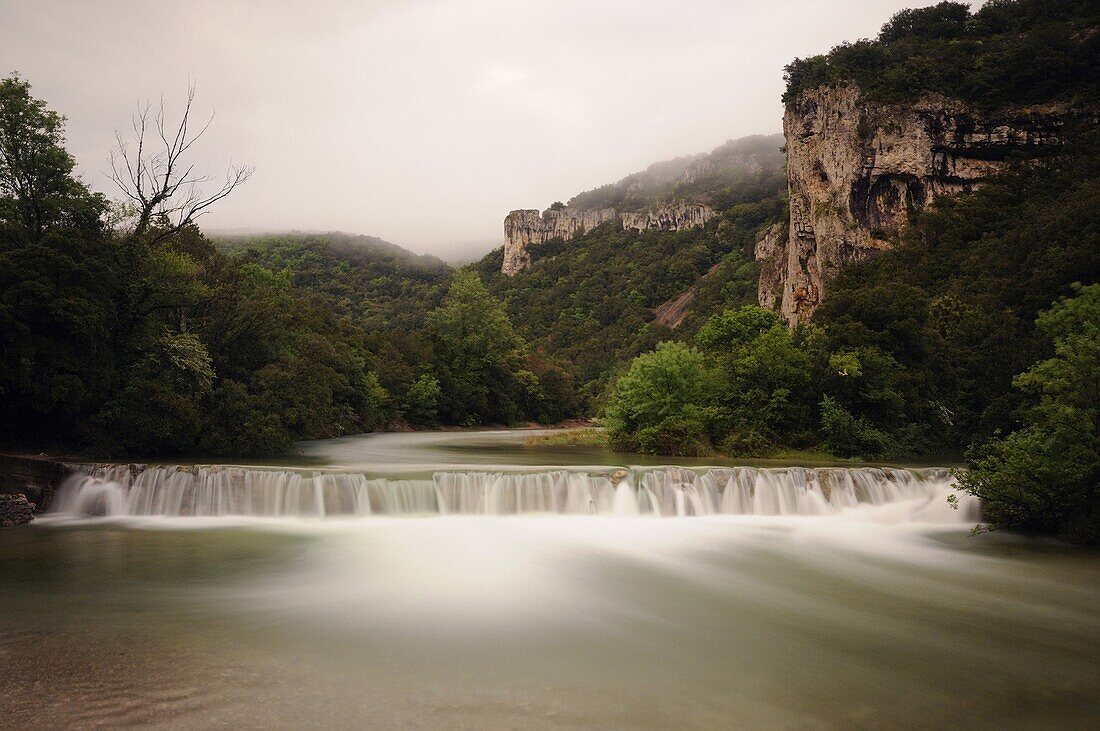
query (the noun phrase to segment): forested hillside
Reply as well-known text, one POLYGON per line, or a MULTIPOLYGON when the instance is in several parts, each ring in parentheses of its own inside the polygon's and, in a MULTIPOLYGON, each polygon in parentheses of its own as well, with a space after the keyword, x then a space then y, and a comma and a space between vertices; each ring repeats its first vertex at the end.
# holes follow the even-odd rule
POLYGON ((785 182, 780 135, 734 139, 711 153, 660 163, 621 181, 574 196, 569 206, 636 208, 689 197, 717 207, 719 215, 702 227, 676 231, 628 231, 612 221, 567 242, 556 240, 531 249, 532 266, 512 276, 501 275, 501 249, 469 267, 479 274, 493 294, 503 300, 518 329, 538 351, 572 364, 583 395, 591 405, 599 402, 610 376, 632 357, 665 339, 689 337, 709 315, 724 308, 756 301, 758 272, 752 252, 759 230, 786 217, 785 182), (673 329, 657 320, 657 307, 691 290, 687 317, 673 329))
POLYGON ((958 2, 898 13, 884 28, 878 40, 841 45, 827 56, 797 61, 788 67, 788 101, 812 84, 863 84, 889 99, 912 98, 930 90, 961 95, 980 107, 1058 99, 1065 104, 1059 142, 1037 157, 1012 160, 975 190, 940 197, 927 211, 912 210, 903 234, 870 261, 849 265, 833 280, 813 319, 792 330, 774 313, 755 306, 730 309, 702 325, 692 346, 667 342, 635 360, 627 374, 613 385, 606 414, 613 441, 624 447, 656 452, 720 450, 732 454, 768 454, 788 447, 818 447, 836 455, 876 459, 969 452, 973 468, 963 485, 982 498, 999 524, 1096 540, 1100 535, 1100 341, 1100 132, 1094 94, 1100 33, 1095 3, 1021 1, 988 3, 976 14, 958 2), (992 66, 1043 46, 1028 72, 1009 72, 1016 89, 980 80, 1004 72, 992 66), (950 52, 954 81, 933 89, 935 76, 914 71, 950 52))
POLYGON ((194 220, 248 180, 249 168, 231 168, 224 188, 203 192, 186 156, 195 132, 188 133, 186 113, 177 128, 144 106, 135 118, 135 139, 122 139, 112 157, 116 182, 125 200, 111 203, 75 176, 75 161, 65 148, 64 118, 32 96, 30 83, 14 75, 0 82, 0 443, 7 449, 45 449, 138 459, 194 453, 240 457, 286 452, 294 441, 366 431, 403 422, 426 426, 519 423, 534 419, 553 422, 577 413, 570 374, 545 357, 535 357, 476 276, 454 275, 439 260, 412 255, 384 242, 336 236, 225 242, 221 253, 204 237, 194 220))
POLYGON ((347 317, 366 330, 398 328, 408 330, 421 326, 428 309, 438 304, 452 270, 436 257, 416 254, 379 238, 338 233, 222 237, 213 239, 216 249, 276 271, 290 270, 296 288, 316 295, 340 317, 347 317))

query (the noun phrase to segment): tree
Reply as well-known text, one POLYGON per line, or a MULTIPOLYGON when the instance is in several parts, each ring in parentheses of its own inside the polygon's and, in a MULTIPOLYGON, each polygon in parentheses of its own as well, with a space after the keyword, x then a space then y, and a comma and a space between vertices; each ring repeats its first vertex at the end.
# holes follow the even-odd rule
POLYGON ((720 389, 716 427, 726 452, 759 453, 777 445, 810 441, 813 430, 812 418, 813 392, 811 360, 795 340, 795 336, 775 312, 753 305, 747 305, 735 310, 727 310, 711 318, 699 331, 696 340, 718 366, 720 389))
POLYGON ((167 121, 163 97, 155 113, 147 101, 131 119, 131 139, 126 139, 121 131, 116 130, 116 148, 112 151, 110 178, 135 208, 132 237, 149 236, 151 245, 174 235, 193 223, 213 205, 230 194, 253 174, 252 165, 230 164, 223 180, 213 191, 204 190, 204 184, 213 181, 213 176, 195 171, 186 154, 208 129, 214 118, 213 113, 195 132, 190 119, 195 95, 195 86, 189 86, 184 109, 178 124, 172 125, 167 121))
POLYGON ((611 440, 616 447, 644 452, 676 455, 705 453, 709 448, 707 433, 712 415, 709 408, 715 395, 715 377, 703 354, 697 349, 675 341, 659 343, 654 351, 637 356, 627 372, 612 387, 605 413, 605 419, 611 440))
POLYGON ((882 28, 879 35, 879 42, 887 43, 908 37, 927 39, 954 38, 964 33, 966 21, 970 18, 970 9, 966 3, 945 1, 933 6, 902 10, 894 14, 882 28))
POLYGON ((200 340, 192 334, 174 334, 166 330, 145 344, 141 357, 129 368, 122 391, 107 403, 97 416, 99 424, 99 446, 112 453, 125 452, 150 457, 178 454, 193 450, 197 443, 204 417, 202 403, 213 385, 214 373, 207 350, 200 340))
POLYGON ((16 75, 0 80, 0 220, 18 226, 27 240, 39 241, 49 228, 62 226, 83 229, 95 229, 107 203, 103 197, 89 192, 86 186, 74 175, 75 161, 64 147, 64 117, 47 108, 44 101, 33 98, 30 93, 31 85, 16 75))
POLYGON ((104 234, 99 218, 106 205, 102 197, 91 193, 74 174, 75 162, 64 148, 64 118, 30 95, 30 84, 16 76, 0 80, 0 433, 14 440, 58 439, 59 434, 83 432, 89 413, 99 406, 117 363, 109 344, 116 316, 115 297, 117 282, 104 243, 104 234))
POLYGON ((440 406, 442 413, 453 423, 513 422, 524 416, 520 404, 523 399, 521 384, 517 380, 527 345, 516 333, 501 303, 491 296, 475 273, 468 271, 456 271, 444 302, 429 314, 427 321, 434 345, 443 397, 440 406))
POLYGON ((438 379, 428 374, 422 374, 410 387, 406 395, 404 412, 407 418, 415 424, 430 425, 436 424, 438 419, 438 407, 443 395, 438 379))
POLYGON ((1015 379, 1015 385, 1034 399, 1022 429, 971 452, 969 470, 959 476, 960 488, 982 499, 984 515, 995 525, 1032 532, 1056 533, 1088 542, 1100 542, 1100 283, 1088 286, 1074 285, 1075 296, 1059 300, 1037 319, 1038 328, 1053 340, 1054 356, 1035 364, 1015 379))

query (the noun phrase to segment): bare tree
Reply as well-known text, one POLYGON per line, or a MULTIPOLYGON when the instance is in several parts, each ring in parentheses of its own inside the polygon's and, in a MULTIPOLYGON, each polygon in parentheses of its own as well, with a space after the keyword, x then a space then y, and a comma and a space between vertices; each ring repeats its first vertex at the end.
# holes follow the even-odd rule
POLYGON ((116 129, 116 147, 111 151, 109 177, 136 208, 136 220, 132 234, 136 237, 151 232, 151 242, 155 243, 175 234, 206 213, 213 204, 227 196, 253 174, 254 166, 231 164, 227 169, 224 180, 216 190, 207 189, 207 184, 215 180, 212 176, 197 172, 187 158, 188 151, 206 132, 213 120, 214 114, 195 132, 190 125, 196 87, 189 85, 184 111, 177 126, 167 123, 163 97, 155 114, 147 101, 132 119, 130 139, 116 129))

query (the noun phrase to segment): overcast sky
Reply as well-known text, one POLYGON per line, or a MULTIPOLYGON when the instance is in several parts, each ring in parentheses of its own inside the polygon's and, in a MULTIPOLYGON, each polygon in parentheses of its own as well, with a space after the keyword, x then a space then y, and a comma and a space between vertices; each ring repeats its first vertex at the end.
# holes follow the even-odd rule
POLYGON ((205 228, 336 230, 376 235, 418 251, 452 258, 501 244, 503 216, 512 208, 538 208, 671 157, 708 150, 733 137, 781 131, 782 66, 792 58, 826 51, 839 41, 871 36, 898 8, 930 4, 932 0, 489 0, 360 1, 352 0, 69 0, 0 0, 0 72, 18 71, 34 85, 34 93, 68 118, 68 143, 88 183, 109 193, 105 170, 115 128, 125 127, 141 99, 165 97, 171 112, 194 80, 199 114, 217 110, 214 124, 195 152, 200 167, 220 174, 230 160, 255 164, 254 178, 202 221, 205 228))

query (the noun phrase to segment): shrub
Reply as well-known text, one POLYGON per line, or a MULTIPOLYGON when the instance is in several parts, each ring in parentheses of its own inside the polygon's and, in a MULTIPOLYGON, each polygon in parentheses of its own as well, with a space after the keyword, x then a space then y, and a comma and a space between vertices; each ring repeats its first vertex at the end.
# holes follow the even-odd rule
POLYGON ((714 376, 701 352, 680 342, 662 342, 653 351, 637 357, 628 370, 613 386, 605 413, 610 439, 619 448, 674 454, 682 453, 685 448, 697 452, 706 442, 706 429, 709 419, 709 407, 715 392, 714 376))

